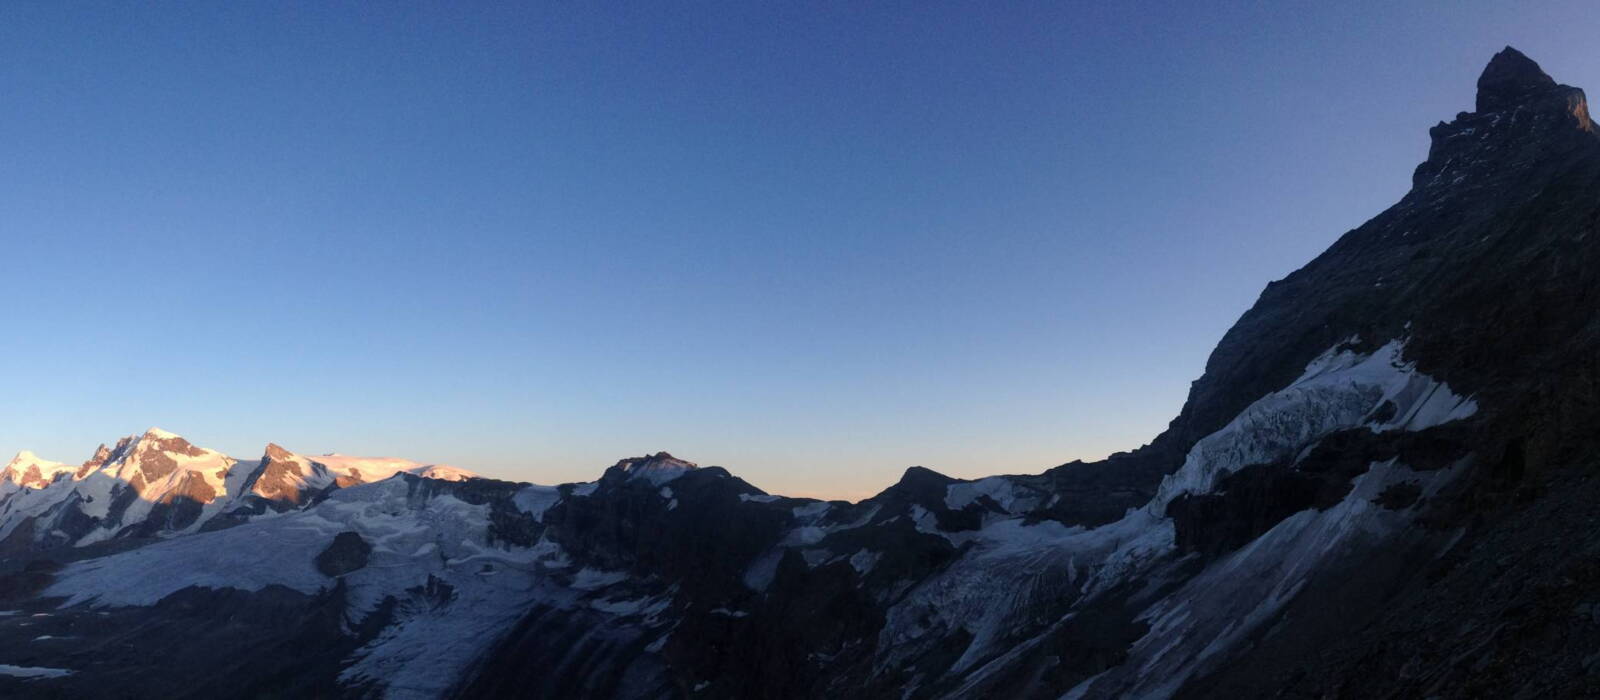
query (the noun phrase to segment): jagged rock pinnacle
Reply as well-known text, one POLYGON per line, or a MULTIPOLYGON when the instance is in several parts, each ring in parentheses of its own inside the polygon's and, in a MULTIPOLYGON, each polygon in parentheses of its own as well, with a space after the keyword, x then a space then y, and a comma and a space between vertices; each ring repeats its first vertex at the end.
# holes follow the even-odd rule
POLYGON ((111 450, 102 442, 96 449, 91 458, 82 463, 82 467, 91 468, 101 466, 110 458, 111 450))
POLYGON ((1502 110, 1514 106, 1530 97, 1557 86, 1556 82, 1534 61, 1514 48, 1507 46, 1492 58, 1477 81, 1476 111, 1480 113, 1502 110))
POLYGON ((1576 148, 1594 148, 1596 134, 1582 89, 1557 83, 1528 57, 1509 46, 1492 57, 1477 82, 1476 112, 1458 114, 1454 121, 1439 123, 1429 131, 1431 142, 1428 157, 1413 174, 1413 189, 1437 193, 1470 191, 1475 187, 1494 187, 1525 178, 1532 167, 1552 162, 1576 148))

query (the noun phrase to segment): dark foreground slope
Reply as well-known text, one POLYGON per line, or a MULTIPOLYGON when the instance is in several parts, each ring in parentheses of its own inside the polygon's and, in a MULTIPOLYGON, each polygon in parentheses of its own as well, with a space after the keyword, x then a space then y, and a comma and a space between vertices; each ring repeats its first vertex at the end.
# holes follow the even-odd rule
POLYGON ((1476 457, 1474 467, 1427 505, 1418 526, 1460 536, 1440 557, 1426 561, 1398 559, 1308 593, 1286 611, 1283 632, 1242 653, 1224 669, 1190 689, 1193 696, 1263 695, 1369 697, 1525 697, 1597 695, 1600 685, 1600 617, 1591 614, 1600 597, 1600 429, 1600 160, 1600 154, 1581 90, 1557 85, 1521 54, 1509 49, 1496 56, 1479 81, 1478 110, 1432 128, 1429 159, 1416 170, 1413 189, 1399 204, 1345 237, 1305 269, 1272 286, 1241 326, 1270 301, 1283 310, 1313 308, 1329 322, 1376 336, 1409 332, 1408 356, 1430 373, 1476 395, 1485 410, 1461 441, 1476 457), (1364 267, 1370 271, 1358 278, 1345 272, 1364 267))
POLYGON ((739 698, 1376 697, 1600 694, 1600 575, 1596 466, 1600 448, 1600 147, 1580 90, 1556 84, 1525 56, 1507 48, 1484 70, 1474 111, 1431 129, 1432 146, 1406 197, 1267 290, 1222 340, 1170 429, 1141 450, 1034 474, 963 481, 914 467, 893 487, 859 504, 773 497, 717 467, 699 468, 665 454, 620 461, 595 482, 545 487, 405 472, 371 484, 277 447, 250 465, 190 446, 169 458, 173 437, 133 441, 105 484, 60 465, 28 466, 0 499, 0 626, 0 693, 69 697, 282 696, 739 698), (167 508, 141 505, 137 494, 180 494, 167 508), (127 494, 108 510, 93 494, 127 494))

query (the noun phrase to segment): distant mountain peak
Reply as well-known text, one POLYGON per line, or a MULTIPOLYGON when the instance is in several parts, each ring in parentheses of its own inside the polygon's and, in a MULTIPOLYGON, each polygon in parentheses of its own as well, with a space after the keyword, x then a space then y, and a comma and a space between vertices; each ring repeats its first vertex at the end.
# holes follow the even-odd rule
POLYGON ((624 480, 642 479, 658 486, 666 483, 699 466, 695 463, 676 458, 667 452, 662 451, 652 455, 621 460, 608 470, 608 474, 615 473, 620 474, 624 480))
POLYGON ((297 455, 275 443, 268 443, 264 451, 264 460, 269 461, 294 459, 297 455))
POLYGON ((211 451, 196 446, 180 435, 153 427, 134 439, 140 452, 154 451, 189 456, 201 456, 211 451))
POLYGON ((911 466, 906 469, 898 481, 869 500, 888 501, 903 500, 915 503, 936 503, 942 501, 949 485, 961 481, 923 466, 911 466))
POLYGON ((0 472, 0 482, 9 481, 32 488, 42 488, 49 484, 59 473, 73 470, 66 465, 41 458, 30 450, 20 450, 0 472))
POLYGON ((24 449, 17 452, 4 469, 24 469, 36 465, 48 468, 52 470, 67 467, 64 464, 42 458, 32 451, 24 449))
POLYGON ((304 463, 297 455, 274 443, 269 443, 265 448, 260 465, 246 480, 244 489, 267 500, 270 507, 276 510, 284 510, 302 504, 315 492, 326 488, 336 482, 336 477, 310 463, 304 463))

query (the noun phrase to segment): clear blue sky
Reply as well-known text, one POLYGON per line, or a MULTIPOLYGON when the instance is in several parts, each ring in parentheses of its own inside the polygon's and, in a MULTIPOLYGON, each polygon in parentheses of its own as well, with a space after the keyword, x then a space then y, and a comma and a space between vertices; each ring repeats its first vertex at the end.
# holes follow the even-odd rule
POLYGON ((1432 124, 1471 107, 1476 73, 1503 44, 1519 46, 1562 82, 1600 88, 1590 3, 1230 3, 1222 10, 1195 3, 563 3, 516 9, 505 3, 9 3, 0 4, 0 303, 9 332, 0 372, 0 450, 31 448, 54 460, 82 461, 97 443, 157 425, 243 458, 272 440, 298 451, 398 455, 543 483, 592 478, 617 458, 661 450, 730 469, 773 492, 864 497, 916 463, 960 476, 1028 471, 1142 445, 1174 416, 1212 346, 1259 292, 1405 193, 1432 124))

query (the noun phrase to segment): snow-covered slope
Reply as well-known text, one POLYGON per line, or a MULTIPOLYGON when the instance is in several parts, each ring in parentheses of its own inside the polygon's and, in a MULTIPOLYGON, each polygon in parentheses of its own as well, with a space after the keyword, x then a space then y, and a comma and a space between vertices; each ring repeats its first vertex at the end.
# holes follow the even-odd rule
POLYGON ((174 538, 142 548, 67 565, 44 595, 65 597, 64 606, 113 607, 150 606, 186 588, 201 587, 255 592, 274 585, 307 594, 322 593, 340 581, 346 590, 347 614, 353 625, 380 612, 388 599, 403 598, 399 606, 382 610, 395 618, 382 635, 353 654, 341 678, 380 682, 394 696, 434 696, 446 690, 464 668, 537 597, 542 577, 539 550, 497 542, 492 530, 489 503, 469 503, 448 492, 432 492, 426 481, 415 478, 395 478, 338 490, 310 508, 226 529, 174 538), (364 566, 335 578, 319 567, 318 558, 341 533, 355 533, 370 547, 364 566), (449 595, 415 600, 407 590, 450 590, 449 595))

